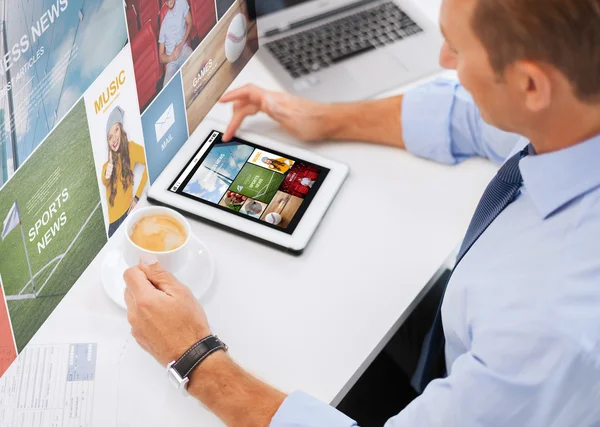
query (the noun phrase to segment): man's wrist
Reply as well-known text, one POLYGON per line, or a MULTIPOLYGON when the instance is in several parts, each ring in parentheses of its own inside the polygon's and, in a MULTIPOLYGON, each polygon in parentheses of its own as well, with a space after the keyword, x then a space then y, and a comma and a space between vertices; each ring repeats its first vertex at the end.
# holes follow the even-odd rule
POLYGON ((334 140, 343 139, 344 135, 344 129, 347 128, 348 122, 351 115, 351 110, 348 104, 343 104, 340 103, 336 104, 322 104, 322 110, 321 115, 323 122, 323 140, 334 140))
POLYGON ((204 338, 197 341, 184 352, 180 353, 183 355, 168 360, 173 360, 167 366, 168 377, 176 384, 179 389, 185 389, 189 391, 189 385, 195 371, 206 362, 209 357, 215 353, 228 350, 227 345, 221 341, 218 337, 209 334, 204 338))
POLYGON ((379 100, 325 105, 327 111, 324 115, 329 123, 327 127, 327 139, 337 140, 365 141, 404 148, 404 143, 402 139, 401 113, 402 101, 402 95, 379 100))
POLYGON ((218 380, 219 377, 230 376, 237 369, 239 369, 226 352, 219 350, 211 354, 202 361, 188 376, 189 380, 187 391, 191 395, 204 403, 210 390, 218 380))
POLYGON ((286 395, 255 378, 240 367, 224 351, 217 351, 205 359, 189 376, 190 380, 187 391, 192 396, 200 401, 228 425, 246 425, 267 426, 285 399, 286 395))

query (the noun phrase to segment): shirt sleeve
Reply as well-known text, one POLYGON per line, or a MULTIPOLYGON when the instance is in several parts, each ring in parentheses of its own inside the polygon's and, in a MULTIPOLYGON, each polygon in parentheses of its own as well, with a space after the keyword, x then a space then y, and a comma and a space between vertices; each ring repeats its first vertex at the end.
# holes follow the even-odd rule
MULTIPOLYGON (((594 355, 593 348, 586 349, 573 339, 556 332, 556 325, 535 322, 531 325, 516 324, 503 326, 490 325, 489 330, 473 343, 471 351, 459 356, 451 367, 451 373, 447 378, 436 380, 429 384, 422 395, 416 399, 399 414, 388 421, 384 427, 478 427, 595 425, 590 421, 598 418, 600 409, 590 410, 595 405, 589 405, 600 398, 598 379, 600 360, 594 355)), ((301 392, 295 392, 286 399, 272 420, 270 427, 356 427, 356 423, 335 409, 301 392)))
POLYGON ((357 425, 354 421, 339 411, 332 407, 302 392, 298 391, 289 395, 284 401, 270 423, 270 427, 319 427, 323 426, 332 427, 356 427, 357 425))
POLYGON ((164 27, 165 29, 164 20, 162 24, 161 22, 161 26, 159 30, 159 34, 158 43, 160 44, 164 44, 165 42, 165 32, 164 27))
POLYGON ((188 12, 190 9, 188 2, 185 0, 178 0, 182 2, 182 11, 184 19, 186 17, 188 12))
POLYGON ((106 162, 103 166, 101 172, 101 177, 103 185, 107 187, 109 184, 109 179, 106 179, 106 170, 108 166, 108 162, 106 162))
POLYGON ((436 380, 429 384, 422 395, 416 399, 398 415, 387 422, 385 427, 463 427, 547 426, 590 425, 589 421, 598 415, 589 413, 590 399, 598 399, 598 360, 582 349, 575 341, 556 333, 556 325, 546 325, 538 324, 539 328, 519 325, 520 329, 495 328, 473 345, 471 351, 459 356, 451 367, 451 373, 447 378, 436 380))
POLYGON ((136 164, 140 164, 144 165, 144 171, 136 192, 135 196, 139 199, 143 193, 148 179, 147 168, 144 148, 140 145, 130 140, 129 146, 131 166, 133 170, 136 164))
POLYGON ((447 164, 455 164, 473 156, 479 156, 501 164, 522 136, 502 131, 484 122, 470 94, 456 80, 440 79, 407 92, 403 97, 402 114, 403 139, 407 150, 417 156, 447 164))

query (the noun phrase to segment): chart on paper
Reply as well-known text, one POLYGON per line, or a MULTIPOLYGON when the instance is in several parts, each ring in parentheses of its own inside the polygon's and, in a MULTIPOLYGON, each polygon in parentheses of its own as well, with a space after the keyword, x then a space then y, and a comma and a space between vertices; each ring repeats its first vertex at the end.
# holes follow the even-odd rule
POLYGON ((58 345, 49 345, 27 346, 0 380, 0 427, 49 427, 56 426, 77 427, 92 426, 92 417, 97 351, 97 344, 62 344, 58 345))

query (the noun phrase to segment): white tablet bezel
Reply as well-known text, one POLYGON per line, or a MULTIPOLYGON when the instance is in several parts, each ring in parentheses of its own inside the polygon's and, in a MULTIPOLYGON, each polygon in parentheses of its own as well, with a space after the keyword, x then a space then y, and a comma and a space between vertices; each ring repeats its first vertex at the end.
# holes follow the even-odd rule
MULTIPOLYGON (((292 234, 286 233, 221 210, 215 207, 194 200, 182 195, 171 192, 169 188, 186 166, 213 130, 224 132, 226 126, 211 119, 205 119, 171 161, 152 185, 148 194, 148 199, 175 209, 222 225, 233 230, 257 238, 293 252, 302 252, 306 246, 348 174, 349 169, 346 165, 324 158, 308 151, 274 141, 264 136, 243 131, 237 133, 238 137, 247 141, 329 169, 330 171, 292 234)), ((200 151, 202 156, 212 144, 207 143, 200 151)))

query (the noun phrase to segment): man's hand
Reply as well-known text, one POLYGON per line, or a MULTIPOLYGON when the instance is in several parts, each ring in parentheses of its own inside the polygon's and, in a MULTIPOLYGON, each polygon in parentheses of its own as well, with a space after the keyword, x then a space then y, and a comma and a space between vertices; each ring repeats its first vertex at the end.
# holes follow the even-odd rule
POLYGON ((401 120, 402 95, 379 100, 334 104, 324 104, 310 101, 284 93, 268 91, 251 84, 225 94, 220 101, 221 103, 233 102, 233 117, 223 137, 223 141, 228 141, 232 138, 244 119, 261 111, 267 114, 293 136, 305 141, 332 140, 363 141, 404 148, 401 120))
POLYGON ((140 345, 164 366, 177 359, 199 340, 211 334, 207 319, 203 309, 198 303, 188 288, 180 283, 171 273, 163 269, 154 257, 142 258, 139 266, 128 269, 124 275, 126 285, 125 296, 128 318, 133 336, 140 345))
POLYGON ((233 102, 233 117, 223 137, 224 142, 230 140, 246 117, 262 112, 267 114, 293 136, 306 141, 316 141, 328 138, 331 130, 332 121, 330 115, 332 105, 317 103, 284 93, 268 91, 250 84, 225 94, 219 102, 225 103, 233 102))
MULTIPOLYGON (((151 354, 164 366, 177 359, 198 341, 211 334, 205 313, 188 288, 184 286, 170 273, 162 268, 155 257, 142 258, 139 266, 128 269, 123 276, 126 282, 125 299, 127 306, 128 320, 132 328, 132 334, 141 347, 151 354)), ((226 353, 219 351, 212 354, 191 372, 188 392, 202 402, 228 425, 235 426, 243 425, 267 427, 286 396, 282 393, 251 376, 231 360, 226 353)))
POLYGON ((176 45, 173 51, 170 56, 171 60, 170 62, 177 60, 181 54, 185 41, 184 41, 179 44, 176 45))

